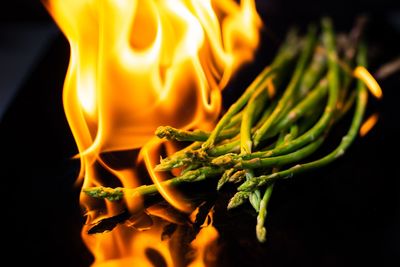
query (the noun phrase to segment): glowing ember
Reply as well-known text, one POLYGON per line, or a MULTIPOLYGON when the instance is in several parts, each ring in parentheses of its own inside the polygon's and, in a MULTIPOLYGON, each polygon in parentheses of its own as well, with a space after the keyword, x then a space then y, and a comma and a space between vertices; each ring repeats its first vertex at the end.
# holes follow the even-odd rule
POLYGON ((375 97, 379 99, 382 98, 383 92, 382 94, 382 90, 380 86, 375 79, 369 72, 367 69, 361 66, 359 66, 355 68, 354 72, 354 76, 359 79, 363 81, 366 85, 369 90, 375 97))
POLYGON ((376 124, 378 122, 379 116, 377 113, 374 113, 367 119, 365 121, 362 125, 359 132, 360 136, 362 136, 362 137, 368 134, 376 124))
MULTIPOLYGON (((258 32, 261 25, 253 0, 242 0, 239 5, 233 0, 169 0, 161 1, 113 0, 98 1, 94 0, 45 0, 44 4, 69 40, 71 51, 70 63, 64 86, 63 97, 64 109, 78 148, 81 162, 80 181, 84 187, 116 185, 131 188, 139 186, 145 180, 139 178, 137 166, 144 163, 150 172, 150 177, 157 186, 164 178, 151 172, 163 144, 150 141, 158 125, 169 125, 183 129, 196 128, 206 130, 212 128, 221 110, 221 91, 239 66, 252 59, 253 53, 258 44, 258 32), (144 146, 139 156, 131 151, 144 146), (111 156, 109 152, 118 153, 111 156)), ((94 265, 99 266, 132 266, 152 266, 144 251, 151 248, 161 255, 167 266, 172 266, 174 261, 167 244, 160 241, 161 228, 150 217, 149 222, 143 226, 143 221, 118 226, 111 232, 99 235, 87 235, 88 225, 82 231, 83 239, 95 257, 94 265), (147 229, 152 226, 150 230, 138 233, 135 229, 147 229)), ((88 212, 88 223, 98 222, 102 218, 122 213, 121 203, 93 200, 82 194, 81 203, 88 212)), ((158 187, 164 198, 179 210, 188 211, 193 208, 177 193, 167 188, 158 187)), ((143 208, 142 200, 138 197, 123 202, 131 214, 140 214, 143 208)), ((167 145, 167 153, 177 149, 167 145)), ((193 246, 200 250, 200 246, 206 246, 207 242, 193 246)))

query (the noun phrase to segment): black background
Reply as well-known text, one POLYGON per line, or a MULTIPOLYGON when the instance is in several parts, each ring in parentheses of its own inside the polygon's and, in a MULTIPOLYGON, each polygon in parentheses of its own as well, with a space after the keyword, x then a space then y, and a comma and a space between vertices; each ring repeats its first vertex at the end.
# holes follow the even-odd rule
MULTIPOLYGON (((321 170, 278 183, 272 196, 267 222, 268 242, 260 245, 254 235, 255 218, 247 208, 228 213, 224 209, 229 193, 222 194, 216 205, 215 225, 219 231, 221 251, 219 255, 220 266, 350 266, 358 265, 398 266, 400 262, 400 229, 399 182, 400 176, 396 154, 399 146, 400 129, 398 117, 399 113, 400 77, 399 73, 381 82, 385 97, 379 104, 371 100, 370 112, 380 110, 379 124, 364 138, 357 140, 342 159, 321 170)), ((76 149, 62 109, 61 91, 69 56, 68 44, 64 37, 60 34, 41 61, 34 67, 0 124, 1 175, 3 183, 3 204, 12 211, 3 216, 5 224, 4 235, 13 237, 8 244, 9 248, 20 253, 21 257, 8 256, 18 265, 26 260, 46 266, 88 266, 93 259, 80 240, 80 230, 83 220, 78 201, 79 189, 73 186, 79 167, 77 162, 70 160, 76 149)), ((277 43, 284 35, 290 25, 297 24, 303 27, 310 22, 317 22, 322 15, 331 15, 338 30, 350 30, 357 14, 366 13, 370 19, 367 35, 370 46, 372 71, 385 62, 400 55, 400 40, 399 25, 392 22, 400 19, 400 5, 390 1, 309 1, 270 0, 256 2, 265 22, 264 38, 254 63, 242 70, 224 93, 227 106, 273 55, 277 43)), ((0 9, 1 23, 40 21, 44 23, 53 23, 39 1, 11 1, 0 9)))

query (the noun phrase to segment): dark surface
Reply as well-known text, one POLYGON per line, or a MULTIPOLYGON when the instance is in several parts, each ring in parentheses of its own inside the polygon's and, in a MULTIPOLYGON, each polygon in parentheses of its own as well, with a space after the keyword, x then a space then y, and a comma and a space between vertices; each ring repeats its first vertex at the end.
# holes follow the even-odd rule
POLYGON ((13 23, 17 21, 20 22, 33 22, 31 21, 40 22, 46 22, 50 21, 49 15, 46 10, 43 6, 41 0, 14 0, 10 1, 3 1, 0 10, 0 22, 13 23))
POLYGON ((78 173, 79 163, 70 159, 76 152, 73 138, 64 115, 61 96, 62 87, 68 61, 69 51, 68 45, 60 34, 46 55, 37 66, 22 88, 0 123, 0 145, 3 157, 2 164, 3 176, 16 190, 12 190, 12 195, 8 197, 7 202, 12 204, 12 229, 16 229, 15 235, 24 235, 16 240, 15 249, 20 250, 22 245, 35 261, 40 262, 45 266, 88 266, 91 258, 80 239, 80 225, 84 222, 78 203, 79 190, 73 185, 78 173), (29 187, 29 196, 23 193, 29 187))
POLYGON ((3 114, 23 83, 33 67, 37 65, 37 61, 43 57, 43 54, 47 52, 49 43, 53 42, 53 38, 59 31, 54 23, 38 23, 28 22, 22 23, 0 24, 0 73, 2 73, 2 77, 0 80, 0 122, 3 114))
MULTIPOLYGON (((216 207, 215 224, 220 234, 221 252, 219 258, 220 266, 362 266, 398 266, 400 251, 400 186, 399 182, 400 176, 397 157, 388 155, 399 147, 400 127, 398 123, 400 78, 398 74, 380 83, 385 91, 382 103, 371 103, 370 110, 380 110, 379 124, 364 138, 357 140, 342 159, 327 167, 277 184, 271 200, 267 222, 268 240, 265 244, 259 244, 254 235, 255 219, 250 208, 227 213, 224 209, 229 196, 223 193, 216 207)), ((7 221, 18 236, 9 246, 28 254, 29 261, 44 266, 88 266, 93 260, 80 239, 80 231, 83 220, 78 201, 78 189, 73 185, 79 167, 77 162, 70 159, 77 151, 62 109, 61 91, 68 62, 69 50, 66 40, 59 36, 41 61, 33 70, 5 115, 0 125, 0 146, 2 153, 2 177, 13 184, 12 196, 7 197, 7 205, 11 206, 12 212, 7 221)), ((372 70, 389 59, 399 56, 400 34, 395 28, 392 17, 397 7, 384 0, 373 6, 374 1, 364 1, 362 7, 348 6, 349 2, 339 1, 326 5, 316 1, 281 1, 260 1, 260 11, 265 15, 266 37, 254 64, 242 71, 229 89, 225 91, 225 102, 231 101, 272 56, 275 48, 274 40, 279 40, 284 34, 289 25, 296 23, 303 26, 318 19, 323 13, 332 14, 337 28, 350 29, 356 13, 367 11, 372 14, 368 34, 372 53, 372 70)))

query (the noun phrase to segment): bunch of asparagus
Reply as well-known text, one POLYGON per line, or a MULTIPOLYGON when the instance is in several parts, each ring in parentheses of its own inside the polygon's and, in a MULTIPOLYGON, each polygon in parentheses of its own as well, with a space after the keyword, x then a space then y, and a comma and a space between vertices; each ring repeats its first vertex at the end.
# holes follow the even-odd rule
MULTIPOLYGON (((355 65, 366 66, 366 48, 364 44, 355 40, 338 49, 331 21, 325 17, 321 24, 321 39, 317 34, 317 27, 311 25, 305 37, 299 36, 296 31, 291 31, 270 66, 266 67, 222 117, 212 132, 198 130, 186 131, 167 126, 159 127, 156 132, 157 137, 180 141, 193 141, 190 145, 161 161, 155 170, 160 172, 180 168, 180 175, 163 182, 166 187, 208 179, 218 179, 217 190, 221 190, 226 183, 233 183, 238 185, 236 194, 229 200, 228 209, 232 209, 248 201, 258 213, 256 231, 258 240, 263 243, 266 239, 266 231, 264 224, 267 214, 267 206, 273 190, 275 181, 288 178, 303 172, 322 167, 342 156, 357 135, 364 113, 367 101, 367 93, 365 85, 359 79, 354 83, 351 70, 355 65), (342 137, 340 144, 330 153, 317 160, 306 160, 323 144, 333 125, 355 105, 354 113, 350 127, 346 135, 342 137), (273 88, 283 88, 275 94, 273 88), (290 74, 289 83, 284 82, 290 74), (357 53, 346 53, 354 50, 357 53)), ((137 194, 144 195, 157 193, 156 185, 144 185, 133 189, 96 187, 82 189, 87 195, 97 198, 104 198, 113 201, 137 194)))

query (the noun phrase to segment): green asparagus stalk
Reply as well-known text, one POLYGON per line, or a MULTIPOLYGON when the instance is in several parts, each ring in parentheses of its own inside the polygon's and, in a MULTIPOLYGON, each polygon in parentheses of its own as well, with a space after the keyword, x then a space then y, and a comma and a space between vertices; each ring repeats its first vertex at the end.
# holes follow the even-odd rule
MULTIPOLYGON (((259 206, 259 210, 257 210, 258 214, 257 216, 256 233, 257 239, 261 242, 265 242, 266 238, 266 235, 267 231, 265 225, 265 221, 267 214, 267 206, 269 201, 271 197, 274 186, 274 184, 270 184, 265 190, 262 199, 260 199, 259 206)), ((285 137, 289 136, 288 139, 290 139, 292 134, 296 133, 292 131, 287 135, 286 136, 284 131, 282 131, 279 136, 278 138, 277 145, 279 145, 285 142, 285 137)), ((277 171, 276 167, 275 166, 272 170, 273 173, 277 171)))
MULTIPOLYGON (((324 97, 327 91, 327 83, 324 78, 320 83, 315 90, 314 90, 305 98, 294 108, 290 112, 285 118, 281 120, 276 129, 280 130, 284 129, 295 122, 299 118, 304 115, 304 113, 315 105, 319 101, 324 97)), ((269 157, 276 155, 285 154, 283 153, 278 153, 280 149, 274 149, 276 150, 259 151, 252 153, 243 155, 229 154, 222 154, 222 156, 213 160, 212 163, 217 165, 226 164, 232 164, 242 159, 247 160, 254 158, 258 158, 269 157)), ((285 142, 285 145, 288 146, 290 142, 285 142)))
POLYGON ((318 45, 317 45, 315 49, 315 52, 312 60, 309 67, 305 70, 304 75, 298 90, 298 98, 302 98, 306 96, 311 89, 315 87, 315 86, 322 77, 326 71, 326 66, 327 60, 322 48, 318 45))
POLYGON ((252 145, 251 130, 253 125, 260 112, 261 112, 267 101, 267 93, 265 88, 260 87, 258 91, 256 91, 249 101, 249 102, 245 109, 243 113, 240 131, 241 143, 241 154, 247 154, 251 153, 252 148, 253 144, 252 145))
POLYGON ((280 120, 278 124, 275 128, 275 131, 278 132, 286 128, 291 125, 304 115, 305 112, 309 110, 313 107, 317 105, 320 101, 324 99, 328 90, 327 83, 326 79, 322 79, 319 83, 317 87, 313 90, 300 102, 281 120, 280 120))
MULTIPOLYGON (((268 204, 272 195, 272 194, 275 182, 270 185, 266 187, 263 197, 260 202, 260 206, 259 211, 257 218, 256 231, 256 235, 259 242, 264 243, 266 240, 267 231, 265 226, 265 222, 267 215, 267 211, 268 204)), ((278 140, 277 144, 279 145, 283 142, 286 143, 296 137, 298 133, 298 129, 297 125, 293 125, 290 130, 290 131, 282 140, 278 140)), ((274 173, 278 171, 278 168, 274 167, 272 171, 274 173)))
POLYGON ((323 143, 324 137, 321 137, 314 142, 296 151, 286 155, 267 158, 255 158, 248 160, 242 160, 233 167, 237 169, 245 168, 252 169, 272 167, 279 167, 293 163, 303 159, 314 153, 320 146, 323 143))
MULTIPOLYGON (((239 192, 232 197, 228 204, 228 209, 230 209, 235 208, 244 203, 246 199, 248 199, 250 203, 256 211, 257 212, 259 212, 260 208, 261 200, 261 194, 260 190, 255 190, 251 192, 248 192, 250 193, 244 195, 240 193, 239 192)), ((254 177, 254 173, 253 169, 244 169, 245 176, 247 181, 251 181, 254 177)), ((278 138, 277 143, 278 144, 280 144, 284 142, 285 133, 283 132, 282 131, 278 138)))
MULTIPOLYGON (((91 187, 83 188, 83 192, 92 197, 100 199, 106 199, 112 201, 116 201, 120 200, 125 197, 126 198, 139 196, 152 195, 158 193, 158 190, 155 184, 149 185, 144 185, 134 188, 124 188, 120 187, 116 188, 98 187, 91 187)), ((219 168, 211 167, 202 167, 195 170, 188 171, 180 176, 175 177, 164 181, 160 183, 163 186, 177 186, 185 183, 196 182, 201 181, 207 178, 214 177, 222 174, 223 170, 219 168)))
MULTIPOLYGON (((241 154, 247 154, 251 153, 252 149, 251 129, 255 120, 266 103, 267 99, 267 93, 265 88, 260 87, 254 94, 250 99, 248 104, 245 109, 243 113, 241 125, 241 154)), ((260 196, 260 190, 256 190, 250 194, 249 198, 250 202, 257 212, 259 208, 260 196)), ((247 180, 248 180, 254 177, 254 171, 251 169, 245 169, 245 176, 247 180)))
POLYGON ((205 151, 211 149, 214 145, 218 136, 224 127, 226 126, 236 113, 238 113, 245 105, 256 90, 261 87, 266 87, 269 78, 276 72, 285 67, 293 58, 296 54, 297 50, 294 44, 296 37, 292 36, 295 34, 289 34, 287 44, 282 47, 270 67, 267 67, 261 72, 240 97, 228 110, 218 123, 207 140, 203 143, 202 147, 205 151))
POLYGON ((201 147, 201 143, 197 142, 195 142, 190 145, 172 155, 172 156, 162 159, 160 159, 160 164, 157 165, 154 170, 157 171, 167 171, 172 169, 181 167, 185 165, 188 165, 193 163, 193 159, 187 156, 187 153, 193 150, 195 150, 201 147))
MULTIPOLYGON (((343 137, 338 147, 333 151, 321 159, 311 162, 297 165, 289 169, 275 173, 271 175, 265 175, 255 178, 250 181, 244 183, 237 189, 241 191, 251 191, 263 185, 277 180, 278 179, 285 179, 291 177, 296 174, 322 167, 330 163, 340 157, 343 156, 346 150, 355 139, 359 130, 365 111, 368 95, 365 86, 361 81, 357 81, 357 96, 355 113, 348 133, 343 137)), ((366 49, 364 44, 360 45, 357 61, 360 66, 366 66, 366 49)))
POLYGON ((260 207, 258 216, 257 217, 256 231, 257 239, 262 243, 266 241, 266 237, 267 231, 265 227, 265 220, 267 216, 267 208, 269 201, 271 197, 274 186, 274 183, 273 183, 267 187, 260 203, 260 207))
POLYGON ((335 111, 337 102, 339 87, 339 68, 335 59, 337 58, 335 47, 335 41, 333 31, 330 20, 326 19, 323 22, 323 38, 324 44, 327 48, 327 52, 330 56, 328 62, 329 69, 328 76, 328 83, 329 93, 328 102, 323 114, 319 121, 308 131, 301 136, 295 139, 289 143, 281 145, 276 148, 265 153, 273 156, 285 154, 296 150, 313 141, 320 136, 323 132, 327 130, 328 126, 332 123, 332 119, 335 111))
POLYGON ((316 39, 316 26, 311 26, 308 33, 304 50, 301 54, 296 67, 295 71, 291 80, 288 86, 283 95, 279 101, 277 106, 264 124, 255 132, 254 137, 254 144, 256 148, 262 140, 266 133, 270 128, 278 117, 281 115, 283 110, 290 106, 293 95, 297 88, 300 82, 308 61, 313 51, 315 45, 316 39))
POLYGON ((217 184, 217 190, 219 191, 222 187, 224 185, 228 182, 230 178, 233 174, 235 171, 235 169, 231 168, 226 170, 225 170, 223 174, 219 180, 217 184))

